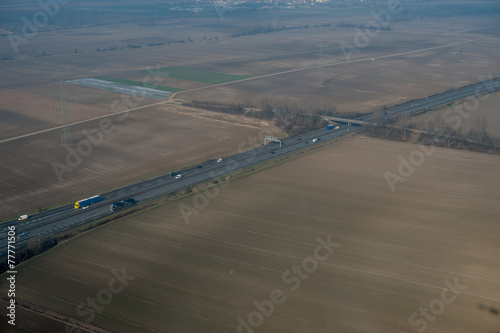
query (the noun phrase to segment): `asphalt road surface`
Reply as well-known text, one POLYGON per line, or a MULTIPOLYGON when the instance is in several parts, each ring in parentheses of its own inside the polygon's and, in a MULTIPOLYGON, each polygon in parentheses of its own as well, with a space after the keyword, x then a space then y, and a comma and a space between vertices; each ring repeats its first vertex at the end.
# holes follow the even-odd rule
MULTIPOLYGON (((176 179, 169 174, 99 195, 103 201, 91 205, 86 209, 75 209, 73 204, 56 208, 30 216, 27 220, 21 221, 15 220, 2 223, 0 230, 0 259, 7 257, 7 244, 8 226, 16 226, 16 235, 25 234, 20 238, 16 237, 15 247, 17 251, 25 247, 29 240, 35 239, 41 235, 47 238, 116 213, 110 211, 110 205, 114 202, 123 200, 127 198, 134 198, 140 204, 156 199, 199 184, 217 178, 223 181, 227 175, 237 171, 298 150, 360 130, 361 126, 350 126, 343 124, 337 129, 323 129, 295 137, 283 139, 281 149, 278 143, 270 143, 264 146, 232 156, 223 158, 222 162, 210 161, 188 169, 181 170, 183 177, 176 179), (317 138, 317 142, 312 141, 317 138)), ((500 79, 496 78, 487 81, 439 94, 423 99, 411 102, 358 119, 367 122, 376 122, 382 119, 396 119, 402 116, 418 113, 471 96, 495 91, 500 89, 500 79)))

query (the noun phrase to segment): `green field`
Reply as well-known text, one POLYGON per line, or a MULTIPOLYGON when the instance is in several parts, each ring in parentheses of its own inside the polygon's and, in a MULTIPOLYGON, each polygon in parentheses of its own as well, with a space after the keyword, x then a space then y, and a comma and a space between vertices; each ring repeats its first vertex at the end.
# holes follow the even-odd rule
POLYGON ((125 85, 134 86, 141 86, 147 88, 155 89, 165 91, 174 92, 178 92, 184 90, 177 88, 160 85, 143 83, 143 82, 131 80, 116 78, 111 77, 107 76, 98 76, 92 78, 110 82, 120 83, 125 85))
POLYGON ((198 70, 180 67, 168 67, 160 69, 160 75, 169 77, 173 78, 206 83, 211 83, 215 84, 228 82, 240 80, 245 79, 250 77, 244 76, 236 75, 214 72, 198 70))

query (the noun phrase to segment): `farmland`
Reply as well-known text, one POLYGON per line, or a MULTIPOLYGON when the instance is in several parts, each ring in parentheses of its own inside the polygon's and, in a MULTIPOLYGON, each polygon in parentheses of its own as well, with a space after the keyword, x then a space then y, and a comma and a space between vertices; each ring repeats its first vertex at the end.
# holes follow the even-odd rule
MULTIPOLYGON (((318 147, 247 176, 164 202, 85 232, 16 267, 16 328, 5 322, 8 284, 4 274, 0 280, 0 332, 77 332, 68 323, 90 332, 138 332, 336 333, 365 332, 498 333, 500 328, 500 241, 500 156, 377 140, 358 135, 309 146, 318 147)), ((306 125, 305 117, 320 119, 328 112, 350 116, 372 112, 500 75, 498 17, 500 10, 498 1, 405 1, 401 13, 386 15, 392 1, 343 1, 290 8, 246 8, 244 2, 207 3, 198 0, 193 6, 174 1, 3 1, 0 15, 0 221, 39 211, 238 152, 242 143, 262 144, 256 137, 265 130, 283 139, 306 125), (272 123, 258 118, 269 104, 271 113, 298 120, 287 133, 272 123), (61 145, 63 118, 69 125, 71 145, 61 145), (52 14, 45 14, 43 6, 59 3, 52 14), (135 87, 157 89, 146 94, 135 87), (239 115, 227 113, 229 103, 239 115)), ((499 92, 486 96, 459 124, 464 131, 482 124, 489 134, 500 137, 499 92)), ((421 115, 414 121, 424 123, 441 118, 450 108, 421 115)), ((44 243, 44 238, 32 231, 31 247, 44 243)), ((27 219, 27 227, 39 222, 27 219)), ((84 212, 94 214, 94 206, 84 212)))
POLYGON ((213 83, 213 84, 229 82, 244 79, 249 77, 243 76, 235 75, 213 72, 204 71, 200 70, 195 70, 187 68, 177 67, 169 67, 167 68, 162 68, 158 71, 160 76, 166 76, 178 79, 201 82, 206 83, 213 83))
MULTIPOLYGON (((500 325, 499 267, 496 259, 500 250, 497 222, 500 218, 499 156, 428 147, 432 152, 392 192, 384 176, 386 172, 398 173, 399 155, 406 159, 420 149, 417 145, 359 137, 347 139, 281 165, 230 183, 210 192, 208 204, 201 208, 190 196, 111 223, 69 241, 19 267, 17 278, 18 300, 37 310, 50 309, 45 319, 70 317, 109 330, 123 332, 165 331, 174 332, 237 332, 239 316, 245 323, 255 322, 257 305, 276 298, 276 289, 283 292, 273 307, 255 328, 256 332, 413 332, 427 324, 426 332, 497 332, 500 325), (89 308, 76 308, 107 288, 114 270, 123 271, 127 277, 126 284, 90 321, 89 308), (187 224, 179 209, 181 203, 198 209, 187 224), (330 251, 314 252, 320 242, 317 238, 337 244, 330 251), (431 320, 426 320, 418 309, 433 306, 431 320), (302 263, 305 257, 318 258, 317 266, 302 263), (445 290, 446 304, 442 300, 443 291, 451 285, 456 285, 455 292, 445 290), (294 265, 308 267, 307 273, 294 271, 294 265), (412 318, 421 321, 412 326, 408 319, 412 318)), ((7 285, 2 278, 2 294, 7 285)), ((37 324, 26 319, 33 328, 37 324)))
POLYGON ((136 81, 117 78, 115 78, 107 76, 99 76, 94 79, 98 79, 111 82, 119 83, 132 86, 139 86, 150 87, 155 89, 173 92, 182 91, 182 89, 180 89, 172 87, 167 87, 160 85, 143 82, 136 81))
POLYGON ((117 115, 72 126, 71 131, 74 142, 72 147, 64 147, 60 145, 61 136, 60 131, 51 131, 37 135, 36 140, 31 137, 23 138, 1 144, 0 149, 1 156, 0 169, 4 177, 2 182, 0 218, 10 217, 21 211, 31 211, 61 203, 76 201, 82 196, 99 193, 107 188, 112 188, 176 170, 182 167, 217 158, 229 153, 236 153, 238 145, 249 137, 255 137, 260 129, 270 128, 267 124, 258 120, 242 119, 229 115, 222 116, 216 113, 174 105, 156 105, 144 110, 117 115), (88 148, 81 148, 90 142, 85 133, 93 133, 91 137, 94 143, 88 148))
MULTIPOLYGON (((60 145, 60 129, 0 144, 4 158, 0 161, 3 205, 0 214, 3 219, 62 203, 61 198, 76 198, 156 175, 161 172, 191 164, 237 151, 238 142, 252 134, 232 125, 244 123, 256 131, 270 124, 212 113, 208 124, 205 111, 180 108, 179 104, 188 101, 243 104, 258 107, 263 99, 272 99, 277 107, 290 110, 296 105, 310 111, 327 108, 348 114, 374 112, 382 108, 478 81, 481 77, 500 76, 498 57, 498 38, 487 29, 498 22, 493 18, 469 16, 460 21, 467 33, 460 54, 456 54, 455 18, 433 18, 403 22, 391 22, 391 31, 381 31, 348 59, 340 47, 343 43, 354 44, 355 30, 335 26, 345 20, 362 23, 373 19, 367 10, 311 10, 304 16, 285 11, 262 12, 257 23, 253 17, 227 12, 223 22, 216 16, 166 20, 152 26, 115 22, 107 24, 105 29, 92 25, 64 30, 50 30, 37 34, 25 48, 23 44, 14 60, 0 61, 1 76, 0 81, 0 141, 61 126, 62 120, 59 82, 89 78, 103 78, 108 81, 132 85, 147 82, 175 94, 167 103, 154 98, 134 98, 127 94, 71 84, 64 87, 69 110, 68 119, 75 144, 84 139, 80 131, 98 128, 98 121, 85 121, 132 109, 135 117, 144 112, 133 131, 116 131, 70 174, 71 179, 60 184, 55 177, 50 163, 63 161, 68 151, 60 145), (270 22, 303 28, 234 38, 230 37, 239 26, 270 22), (194 143, 192 138, 209 136, 212 143, 193 155, 190 150, 158 143, 194 143), (169 119, 180 112, 185 115, 173 142, 165 137, 171 129, 169 119), (90 173, 99 174, 95 182, 83 179, 90 173), (84 164, 95 158, 99 171, 89 172, 95 164, 84 164), (322 64, 322 83, 318 83, 318 64, 322 64), (134 42, 144 46, 131 48, 129 44, 134 42), (184 40, 193 42, 171 43, 166 41, 184 40), (131 143, 129 137, 140 141, 131 143)), ((7 52, 11 47, 6 36, 0 36, 1 52, 7 52)), ((495 132, 494 111, 484 117, 493 124, 487 129, 495 132)), ((116 115, 112 119, 120 126, 126 126, 116 115)))
POLYGON ((153 86, 151 85, 147 86, 138 82, 128 80, 116 79, 112 79, 115 81, 106 80, 98 78, 85 78, 81 79, 78 79, 66 81, 67 83, 76 84, 92 88, 107 90, 119 93, 137 96, 144 98, 153 98, 162 100, 168 98, 172 92, 166 89, 168 87, 153 86), (116 82, 117 81, 126 81, 124 82, 116 82))

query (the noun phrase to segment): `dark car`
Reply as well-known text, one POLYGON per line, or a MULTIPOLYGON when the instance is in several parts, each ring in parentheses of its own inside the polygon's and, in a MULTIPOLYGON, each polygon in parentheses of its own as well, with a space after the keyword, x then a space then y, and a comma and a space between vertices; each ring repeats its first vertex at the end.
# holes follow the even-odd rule
POLYGON ((110 210, 111 211, 115 211, 120 209, 123 208, 123 203, 121 202, 115 202, 111 205, 110 210))
POLYGON ((128 206, 133 205, 137 203, 137 200, 133 199, 134 198, 131 198, 123 200, 123 204, 128 206))

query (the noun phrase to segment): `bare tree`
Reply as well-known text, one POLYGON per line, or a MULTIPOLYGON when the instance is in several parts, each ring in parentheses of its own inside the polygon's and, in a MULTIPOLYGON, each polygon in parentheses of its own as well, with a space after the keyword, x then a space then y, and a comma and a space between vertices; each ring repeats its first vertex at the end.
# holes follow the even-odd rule
POLYGON ((486 131, 487 125, 486 119, 481 115, 479 115, 479 116, 474 122, 472 126, 473 130, 474 130, 475 138, 476 141, 481 142, 483 141, 486 135, 486 131))
POLYGON ((403 141, 406 141, 409 135, 409 131, 410 132, 408 129, 410 121, 410 116, 407 114, 405 114, 399 118, 396 125, 402 129, 403 135, 403 141))

